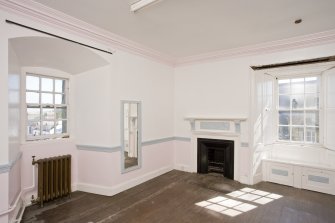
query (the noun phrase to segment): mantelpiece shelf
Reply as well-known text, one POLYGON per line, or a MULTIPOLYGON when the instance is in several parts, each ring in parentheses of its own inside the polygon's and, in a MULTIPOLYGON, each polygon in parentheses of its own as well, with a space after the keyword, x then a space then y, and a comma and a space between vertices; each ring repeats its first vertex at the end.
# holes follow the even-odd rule
POLYGON ((245 121, 248 119, 245 117, 214 117, 198 116, 191 116, 189 117, 185 117, 185 120, 193 122, 191 121, 245 121))

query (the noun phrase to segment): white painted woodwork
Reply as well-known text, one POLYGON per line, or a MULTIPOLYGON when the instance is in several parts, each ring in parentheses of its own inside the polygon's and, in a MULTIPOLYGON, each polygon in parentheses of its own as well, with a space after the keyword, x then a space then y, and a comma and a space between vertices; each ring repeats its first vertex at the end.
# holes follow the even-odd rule
POLYGON ((299 166, 294 166, 293 171, 293 186, 297 188, 302 188, 302 179, 301 174, 302 176, 303 167, 299 166))
POLYGON ((316 191, 324 193, 335 194, 335 171, 331 171, 320 169, 304 167, 303 169, 302 182, 302 188, 305 189, 316 191))
POLYGON ((267 180, 270 182, 272 182, 289 186, 293 186, 293 167, 294 166, 285 164, 269 162, 267 164, 266 162, 267 168, 266 167, 267 180))
POLYGON ((331 68, 333 69, 328 70, 323 73, 324 78, 325 92, 325 110, 324 114, 325 118, 325 139, 324 137, 326 147, 331 148, 329 149, 335 150, 335 68, 331 68))
POLYGON ((263 179, 265 181, 281 184, 314 191, 335 195, 335 168, 320 165, 320 166, 315 165, 307 163, 296 162, 292 161, 286 161, 269 159, 265 159, 263 162, 263 170, 264 174, 263 179))

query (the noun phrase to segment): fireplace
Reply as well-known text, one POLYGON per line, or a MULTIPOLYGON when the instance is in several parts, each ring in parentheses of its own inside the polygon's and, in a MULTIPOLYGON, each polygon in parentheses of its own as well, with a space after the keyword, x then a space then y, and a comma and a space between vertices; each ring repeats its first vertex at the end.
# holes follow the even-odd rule
POLYGON ((197 165, 197 172, 203 174, 212 172, 219 173, 226 177, 230 179, 234 179, 234 141, 228 140, 216 139, 202 138, 198 138, 197 141, 198 154, 197 165))

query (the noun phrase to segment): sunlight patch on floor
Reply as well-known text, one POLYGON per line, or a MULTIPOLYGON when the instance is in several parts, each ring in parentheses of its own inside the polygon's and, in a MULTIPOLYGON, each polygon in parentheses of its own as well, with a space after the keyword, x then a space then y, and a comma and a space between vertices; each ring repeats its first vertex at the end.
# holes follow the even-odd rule
POLYGON ((225 195, 229 197, 219 196, 215 197, 207 200, 196 203, 197 206, 229 216, 234 217, 241 214, 252 210, 258 208, 257 204, 260 205, 265 205, 284 196, 272 193, 269 192, 246 187, 239 190, 234 191, 225 195))

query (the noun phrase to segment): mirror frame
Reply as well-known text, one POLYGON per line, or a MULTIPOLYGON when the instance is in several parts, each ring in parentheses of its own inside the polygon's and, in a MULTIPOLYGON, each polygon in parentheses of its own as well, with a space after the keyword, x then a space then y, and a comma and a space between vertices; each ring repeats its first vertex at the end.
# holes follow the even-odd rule
POLYGON ((121 174, 126 173, 135 170, 140 169, 142 166, 142 106, 141 101, 127 100, 121 100, 120 107, 121 112, 120 113, 120 125, 121 145, 121 174), (124 159, 125 159, 124 152, 125 151, 124 146, 124 104, 126 104, 127 103, 136 103, 138 107, 137 106, 138 120, 137 126, 138 132, 138 140, 137 144, 138 158, 138 163, 136 166, 128 167, 130 168, 125 168, 124 159))

